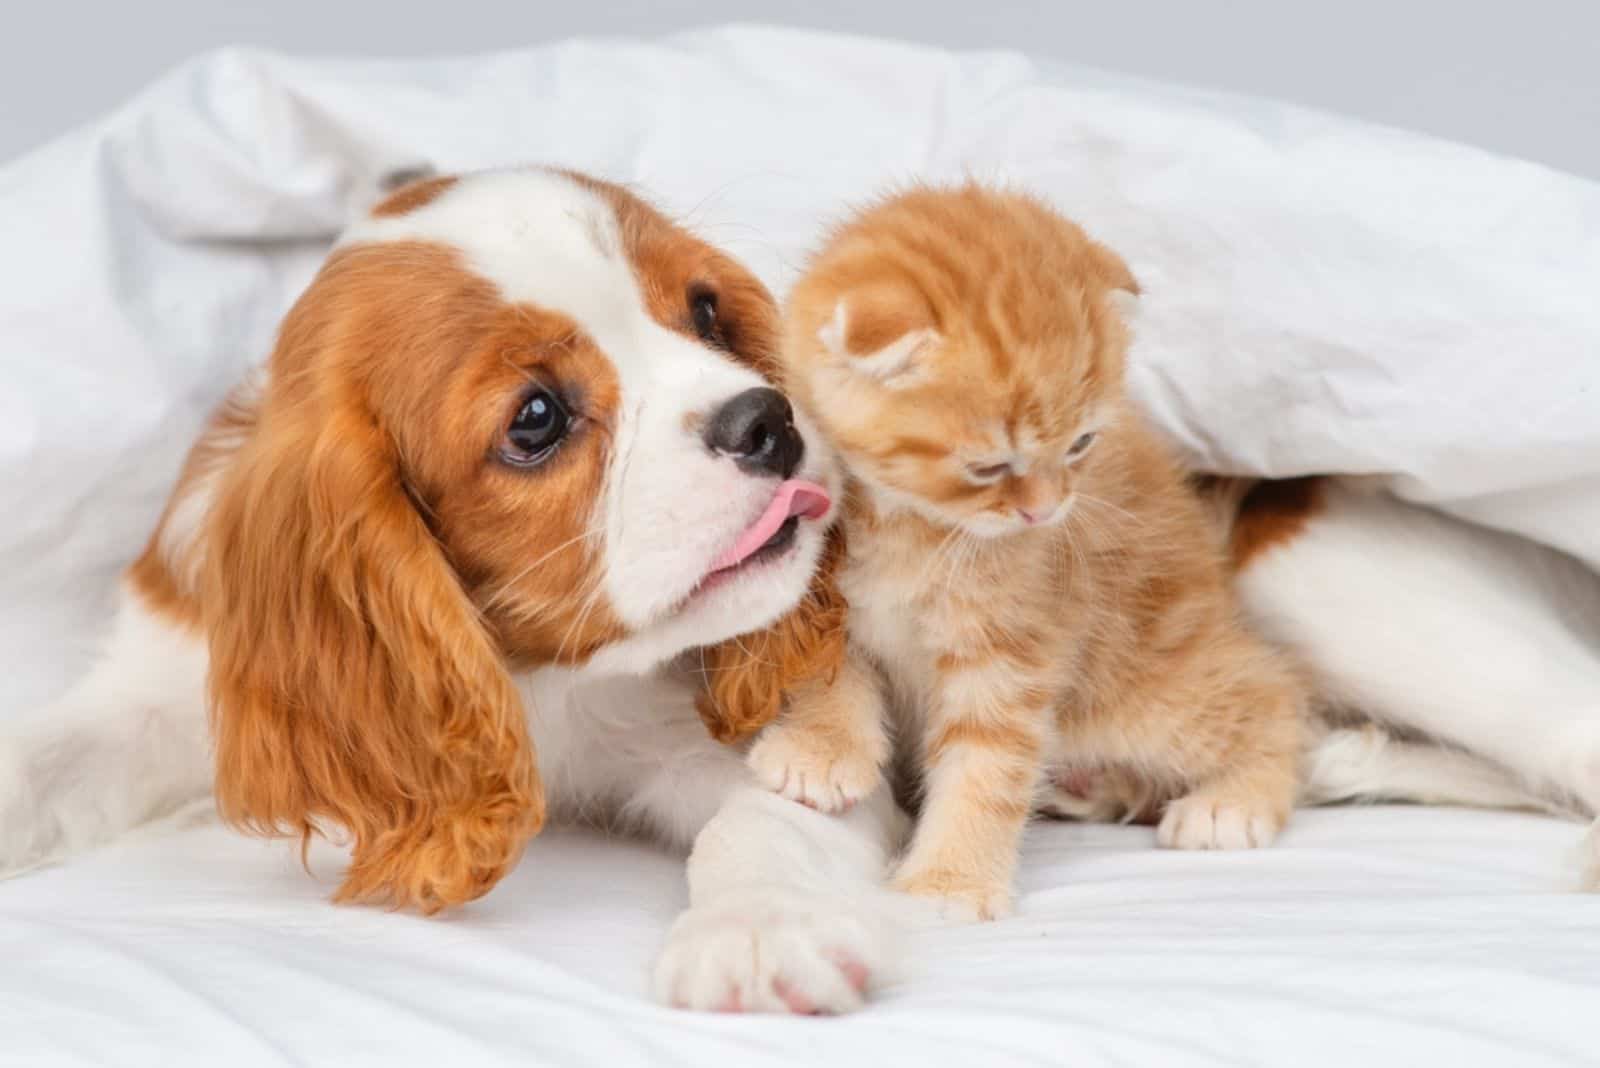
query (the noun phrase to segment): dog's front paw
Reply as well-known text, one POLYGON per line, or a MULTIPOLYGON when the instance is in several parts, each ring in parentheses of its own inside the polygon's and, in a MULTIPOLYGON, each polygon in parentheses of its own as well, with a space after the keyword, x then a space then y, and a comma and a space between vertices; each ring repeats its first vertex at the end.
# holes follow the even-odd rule
POLYGON ((746 889, 682 913, 672 926, 654 972, 654 990, 659 1000, 677 1007, 713 1011, 831 1014, 859 1009, 884 956, 881 936, 845 902, 775 887, 746 889))
POLYGON ((1283 824, 1284 818, 1271 802, 1244 797, 1235 798, 1200 790, 1175 800, 1168 805, 1157 827, 1157 841, 1161 847, 1192 850, 1209 849, 1244 849, 1270 846, 1283 824))
POLYGON ((875 790, 882 779, 880 768, 883 756, 870 742, 836 738, 793 724, 778 723, 766 728, 748 753, 748 763, 761 785, 783 796, 823 812, 843 812, 875 790))

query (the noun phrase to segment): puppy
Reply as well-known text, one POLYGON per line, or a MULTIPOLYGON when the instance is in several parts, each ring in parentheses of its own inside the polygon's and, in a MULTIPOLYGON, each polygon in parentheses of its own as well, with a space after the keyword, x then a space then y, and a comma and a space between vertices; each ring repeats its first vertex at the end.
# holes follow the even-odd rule
POLYGON ((852 1008, 882 957, 881 926, 867 916, 899 819, 887 801, 835 822, 755 788, 739 754, 709 736, 736 737, 770 716, 776 698, 764 684, 778 662, 805 676, 827 671, 838 602, 819 573, 840 476, 809 421, 768 383, 775 306, 753 275, 623 190, 573 173, 527 170, 426 179, 394 193, 346 234, 286 319, 266 369, 236 390, 196 444, 150 543, 128 571, 110 640, 88 677, 58 703, 0 738, 0 869, 8 872, 88 847, 213 789, 222 816, 248 831, 302 837, 337 827, 353 845, 339 899, 386 902, 434 911, 487 893, 551 814, 626 822, 693 850, 690 908, 671 932, 656 978, 661 997, 686 1006, 806 1011, 852 1008))

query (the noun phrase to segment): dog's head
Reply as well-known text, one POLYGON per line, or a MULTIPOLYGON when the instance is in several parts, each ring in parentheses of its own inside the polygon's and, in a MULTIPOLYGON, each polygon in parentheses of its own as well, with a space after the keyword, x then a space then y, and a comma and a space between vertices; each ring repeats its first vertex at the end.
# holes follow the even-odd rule
MULTIPOLYGON (((797 613, 823 553, 835 468, 815 432, 767 380, 776 320, 772 299, 746 270, 621 189, 570 173, 533 170, 429 179, 398 191, 346 235, 283 324, 252 427, 218 483, 207 526, 203 593, 221 808, 232 821, 261 830, 309 835, 321 821, 344 825, 354 838, 354 859, 341 895, 435 908, 479 896, 501 876, 543 821, 544 803, 523 707, 509 672, 555 663, 597 671, 643 672, 686 650, 770 627, 760 642, 812 667, 834 653, 822 619, 838 603, 818 590, 797 613)), ((753 666, 743 687, 736 653, 720 650, 714 732, 727 737, 770 711, 772 677, 753 666)))

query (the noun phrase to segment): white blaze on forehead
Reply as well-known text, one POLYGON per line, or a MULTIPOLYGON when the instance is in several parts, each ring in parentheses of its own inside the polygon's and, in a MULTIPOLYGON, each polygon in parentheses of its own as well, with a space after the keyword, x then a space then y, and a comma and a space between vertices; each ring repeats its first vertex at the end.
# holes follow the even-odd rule
POLYGON ((466 175, 424 205, 403 214, 365 219, 348 228, 339 245, 413 241, 431 242, 458 249, 470 269, 495 285, 506 302, 531 304, 570 316, 611 358, 625 378, 629 359, 642 355, 642 341, 657 325, 650 318, 626 252, 615 212, 607 199, 560 173, 534 169, 466 175))
POLYGON ((649 313, 612 202, 563 174, 529 170, 467 175, 428 202, 402 215, 369 218, 351 227, 340 244, 423 241, 458 250, 466 267, 496 286, 503 299, 566 315, 598 346, 616 370, 620 396, 598 513, 605 562, 602 583, 616 616, 637 632, 661 620, 750 517, 759 502, 743 501, 741 493, 770 495, 770 487, 744 477, 704 446, 686 414, 704 415, 736 393, 764 383, 760 376, 725 355, 656 322, 649 313))
POLYGON ((404 214, 361 219, 340 238, 339 247, 368 243, 424 241, 457 249, 470 269, 494 285, 507 302, 529 304, 568 316, 606 353, 618 372, 625 408, 645 392, 659 389, 664 382, 693 383, 708 375, 726 380, 726 371, 749 375, 726 357, 659 324, 649 315, 615 210, 608 199, 561 172, 534 169, 467 174, 426 203, 404 214))

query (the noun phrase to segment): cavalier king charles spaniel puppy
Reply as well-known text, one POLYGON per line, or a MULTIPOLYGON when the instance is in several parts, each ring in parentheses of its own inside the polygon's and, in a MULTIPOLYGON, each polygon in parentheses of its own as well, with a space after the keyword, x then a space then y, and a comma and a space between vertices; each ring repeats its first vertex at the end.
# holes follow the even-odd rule
POLYGON ((150 543, 128 570, 108 644, 88 676, 59 702, 0 737, 0 871, 12 872, 93 845, 211 791, 230 824, 273 836, 343 831, 352 853, 339 898, 439 910, 487 893, 551 815, 625 822, 688 846, 691 906, 670 931, 655 977, 661 998, 690 1007, 809 1012, 853 1008, 885 954, 879 883, 901 828, 892 800, 881 795, 838 821, 772 795, 752 781, 735 741, 772 717, 785 687, 838 666, 843 606, 827 581, 837 465, 810 422, 769 381, 777 312, 750 272, 620 188, 573 173, 535 169, 422 179, 392 194, 346 233, 285 320, 268 364, 230 396, 194 447, 150 543))

